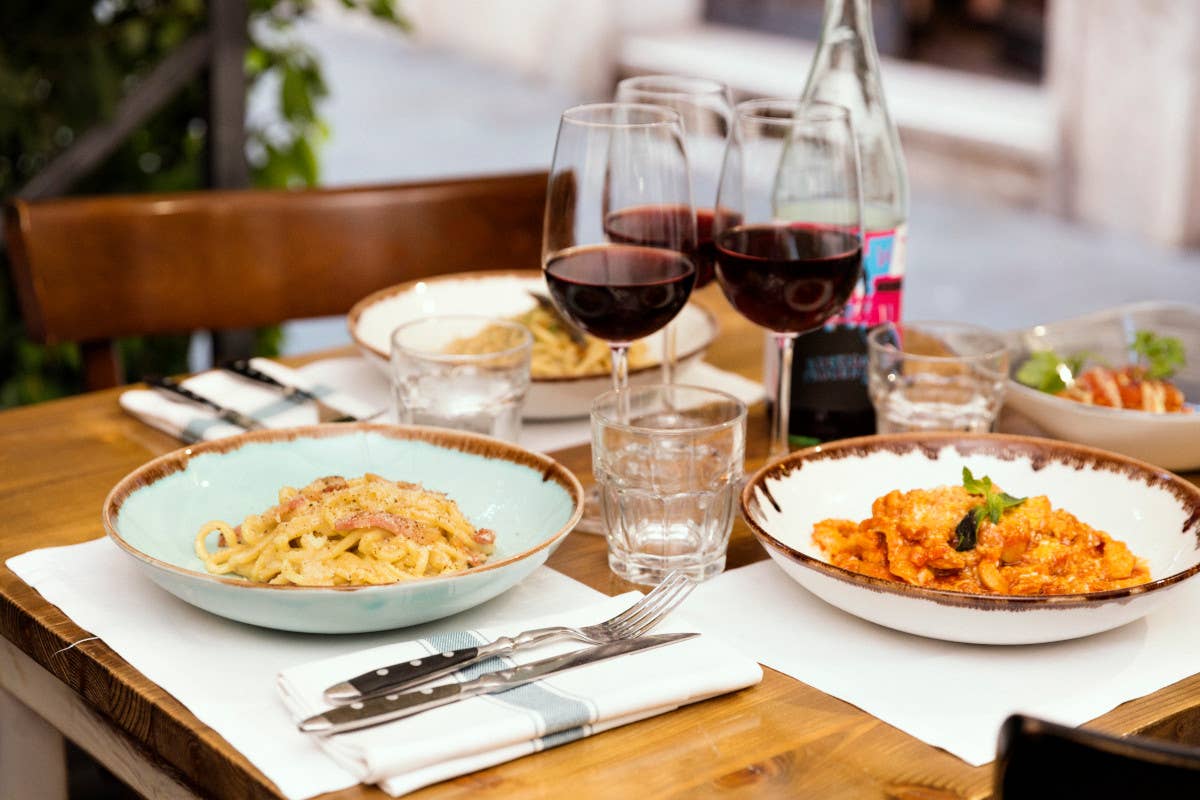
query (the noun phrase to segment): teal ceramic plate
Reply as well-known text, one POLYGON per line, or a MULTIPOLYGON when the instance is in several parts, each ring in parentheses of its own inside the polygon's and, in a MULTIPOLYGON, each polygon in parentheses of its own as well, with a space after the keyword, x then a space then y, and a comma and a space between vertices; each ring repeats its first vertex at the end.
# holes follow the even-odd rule
POLYGON ((448 616, 478 605, 511 588, 542 564, 580 519, 584 492, 575 476, 552 459, 491 438, 448 430, 360 423, 260 431, 180 449, 149 462, 122 479, 108 495, 102 512, 106 533, 141 566, 150 579, 179 598, 215 614, 270 628, 311 633, 349 633, 400 628, 448 616), (324 475, 359 476, 366 472, 418 483, 451 496, 474 525, 496 531, 495 552, 486 564, 460 573, 381 586, 345 587, 299 587, 256 584, 240 578, 207 574, 192 547, 201 524, 219 518, 234 524, 275 504, 281 486, 300 487, 324 475))

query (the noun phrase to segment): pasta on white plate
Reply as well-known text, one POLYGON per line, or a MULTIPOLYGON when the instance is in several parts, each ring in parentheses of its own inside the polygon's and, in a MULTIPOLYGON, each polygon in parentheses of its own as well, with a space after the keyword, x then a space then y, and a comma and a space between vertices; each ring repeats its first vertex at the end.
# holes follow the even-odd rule
MULTIPOLYGON (((554 314, 543 308, 536 306, 509 319, 528 327, 533 337, 531 375, 535 379, 592 375, 608 375, 611 369, 610 350, 607 344, 594 337, 585 335, 585 344, 581 345, 575 341, 554 314)), ((473 336, 456 340, 447 348, 447 352, 465 354, 495 351, 503 341, 499 338, 511 335, 504 327, 490 326, 473 336)), ((629 367, 635 369, 651 365, 654 361, 648 356, 646 342, 634 342, 629 351, 629 367)))
POLYGON ((306 586, 332 586, 385 584, 458 572, 483 564, 494 550, 494 531, 473 527, 452 499, 441 493, 427 490, 417 484, 391 480, 370 473, 348 480, 338 475, 320 478, 300 489, 285 487, 279 491, 279 503, 260 514, 251 514, 236 528, 219 519, 203 525, 195 538, 195 551, 210 574, 233 574, 261 583, 306 586), (219 534, 216 549, 210 551, 208 541, 213 532, 219 534))

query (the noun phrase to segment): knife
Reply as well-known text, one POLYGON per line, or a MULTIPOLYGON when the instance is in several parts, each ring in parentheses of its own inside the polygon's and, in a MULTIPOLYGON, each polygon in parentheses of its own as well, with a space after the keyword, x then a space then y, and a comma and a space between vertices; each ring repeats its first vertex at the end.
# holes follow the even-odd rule
POLYGON ((247 430, 253 430, 266 428, 261 422, 247 415, 219 404, 212 400, 184 387, 178 382, 172 379, 153 376, 143 377, 144 382, 158 391, 178 397, 205 408, 213 412, 222 420, 247 430))
POLYGON ((298 723, 299 730, 322 735, 336 734, 411 716, 470 697, 507 691, 554 674, 619 656, 659 647, 695 637, 699 633, 678 633, 644 636, 588 648, 522 665, 505 668, 463 683, 453 683, 393 694, 333 708, 298 723))
POLYGON ((347 414, 324 403, 318 396, 303 388, 285 383, 251 365, 248 359, 237 359, 222 364, 221 368, 245 378, 278 389, 284 398, 293 401, 313 403, 318 410, 318 422, 349 422, 358 421, 357 417, 347 414))

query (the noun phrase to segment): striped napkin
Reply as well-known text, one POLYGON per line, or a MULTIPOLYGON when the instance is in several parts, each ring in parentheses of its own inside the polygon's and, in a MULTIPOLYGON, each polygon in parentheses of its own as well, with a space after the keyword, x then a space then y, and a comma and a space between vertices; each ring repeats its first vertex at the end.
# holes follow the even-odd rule
MULTIPOLYGON (((760 665, 707 634, 692 639, 571 670, 504 693, 475 697, 377 727, 315 739, 337 763, 366 783, 375 783, 395 797, 428 785, 491 766, 758 683, 762 677, 760 665)), ((364 650, 290 668, 280 673, 276 684, 289 711, 297 721, 325 710, 323 689, 364 672, 438 652, 479 644, 524 630, 555 625, 587 625, 611 617, 638 600, 640 594, 628 593, 576 611, 498 628, 445 632, 422 639, 364 650)), ((580 649, 579 642, 558 642, 473 665, 448 680, 466 681, 488 672, 580 649)), ((657 626, 655 634, 696 630, 676 614, 657 626)))
MULTIPOLYGON (((285 398, 277 389, 222 370, 210 370, 183 380, 183 386, 224 406, 248 415, 268 427, 277 428, 318 423, 318 412, 313 404, 285 398)), ((154 390, 134 389, 120 394, 119 404, 127 412, 153 427, 185 442, 215 439, 243 432, 241 428, 221 420, 209 410, 182 399, 175 399, 154 390)), ((285 384, 307 390, 329 407, 360 419, 371 418, 386 409, 312 379, 304 370, 294 370, 267 359, 251 359, 250 365, 285 384)))

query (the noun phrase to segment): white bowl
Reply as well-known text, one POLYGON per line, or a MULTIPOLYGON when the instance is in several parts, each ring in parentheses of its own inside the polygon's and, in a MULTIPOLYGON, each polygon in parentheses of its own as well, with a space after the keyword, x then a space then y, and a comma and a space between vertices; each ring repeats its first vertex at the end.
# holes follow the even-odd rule
POLYGON ((183 600, 218 615, 269 628, 312 633, 349 633, 402 628, 453 614, 487 601, 512 587, 544 563, 580 519, 584 495, 576 478, 556 461, 498 440, 456 431, 416 427, 348 423, 252 432, 183 448, 150 461, 121 480, 107 496, 101 517, 109 537, 157 584, 183 600), (473 524, 496 531, 496 551, 486 564, 458 573, 384 585, 312 587, 255 583, 239 577, 209 574, 192 549, 200 525, 217 518, 234 524, 275 504, 281 485, 302 486, 323 475, 359 476, 366 472, 418 483, 451 496, 473 524))
POLYGON ((1149 613, 1200 570, 1200 488, 1151 465, 1085 446, 1030 437, 985 434, 915 433, 847 439, 793 453, 762 468, 750 478, 742 493, 742 511, 751 529, 773 559, 797 582, 830 604, 877 624, 926 637, 979 644, 1028 644, 1078 638, 1124 625, 1149 613), (1138 586, 1095 593, 1048 596, 1000 596, 937 590, 869 577, 833 565, 812 539, 813 524, 832 517, 859 521, 870 517, 873 500, 887 492, 959 484, 963 465, 977 476, 987 475, 1008 493, 1020 496, 1046 495, 1054 506, 1126 543, 1134 554, 1148 560, 1152 581, 1138 586))
MULTIPOLYGON (((365 357, 387 374, 389 367, 390 334, 399 324, 424 316, 443 314, 482 314, 507 318, 524 312, 535 306, 530 291, 546 294, 545 280, 538 270, 512 272, 490 271, 463 273, 409 282, 381 290, 363 299, 353 307, 348 316, 349 333, 365 357)), ((522 415, 528 419, 562 419, 588 416, 592 399, 611 388, 611 377, 607 372, 574 377, 533 378, 522 415)), ((713 314, 689 302, 675 319, 680 366, 700 357, 719 332, 713 314)), ((652 364, 630 371, 630 384, 654 383, 659 380, 659 366, 662 347, 661 331, 645 339, 652 364)))
MULTIPOLYGON (((1017 411, 1047 435, 1119 452, 1174 471, 1200 470, 1200 412, 1159 414, 1141 411, 1091 406, 1038 391, 1009 378, 1005 403, 1007 408, 1017 411)), ((1114 366, 1128 363, 1128 346, 1136 330, 1149 329, 1160 335, 1177 337, 1183 342, 1188 362, 1172 380, 1183 391, 1185 398, 1194 408, 1200 401, 1200 307, 1174 303, 1149 302, 1127 305, 1063 321, 1036 326, 1014 334, 1010 372, 1013 376, 1033 351, 1051 349, 1063 357, 1085 352, 1114 366)))

